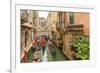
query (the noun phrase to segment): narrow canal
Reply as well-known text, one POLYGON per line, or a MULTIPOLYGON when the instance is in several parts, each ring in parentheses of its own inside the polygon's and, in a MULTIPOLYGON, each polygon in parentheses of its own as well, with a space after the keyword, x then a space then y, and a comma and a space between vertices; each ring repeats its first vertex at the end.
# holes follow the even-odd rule
MULTIPOLYGON (((44 54, 44 56, 41 56, 42 60, 42 62, 47 62, 60 61, 65 61, 69 59, 64 55, 64 54, 60 48, 59 48, 54 44, 51 45, 47 44, 46 47, 44 54)), ((27 62, 30 63, 33 61, 34 53, 32 49, 30 49, 27 54, 27 62)), ((41 51, 41 50, 40 49, 40 51, 41 51)))
POLYGON ((64 54, 60 48, 59 48, 54 44, 53 43, 51 47, 51 45, 48 45, 48 51, 47 49, 48 55, 48 61, 65 61, 69 59, 64 55, 64 54))

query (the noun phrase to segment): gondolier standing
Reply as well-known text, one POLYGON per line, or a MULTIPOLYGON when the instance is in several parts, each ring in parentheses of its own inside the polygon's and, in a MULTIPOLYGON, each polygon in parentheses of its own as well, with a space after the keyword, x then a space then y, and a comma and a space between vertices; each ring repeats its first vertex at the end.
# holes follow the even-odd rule
POLYGON ((41 40, 41 57, 42 55, 41 59, 44 55, 44 54, 46 47, 46 40, 44 36, 43 37, 41 40))

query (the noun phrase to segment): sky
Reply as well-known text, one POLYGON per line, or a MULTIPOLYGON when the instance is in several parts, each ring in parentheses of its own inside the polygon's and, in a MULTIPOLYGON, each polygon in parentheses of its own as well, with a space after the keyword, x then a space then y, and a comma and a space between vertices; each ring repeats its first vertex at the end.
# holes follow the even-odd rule
POLYGON ((47 19, 48 13, 50 12, 44 11, 39 11, 39 17, 43 17, 47 19))

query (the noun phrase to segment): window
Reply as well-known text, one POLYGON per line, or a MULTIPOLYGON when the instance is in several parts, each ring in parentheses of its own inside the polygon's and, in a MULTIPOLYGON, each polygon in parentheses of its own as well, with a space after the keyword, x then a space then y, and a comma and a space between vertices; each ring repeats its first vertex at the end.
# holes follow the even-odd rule
POLYGON ((74 24, 75 23, 74 20, 74 14, 75 13, 71 12, 69 14, 69 22, 70 24, 74 24))
POLYGON ((28 31, 25 31, 25 48, 27 45, 28 35, 28 31))

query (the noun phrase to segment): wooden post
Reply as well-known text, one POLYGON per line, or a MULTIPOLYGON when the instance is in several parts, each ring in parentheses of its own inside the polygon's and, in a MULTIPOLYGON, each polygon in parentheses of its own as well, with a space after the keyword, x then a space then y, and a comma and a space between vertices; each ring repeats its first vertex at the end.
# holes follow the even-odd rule
POLYGON ((27 59, 26 47, 25 49, 24 47, 24 55, 23 60, 24 58, 24 63, 26 63, 27 59))

